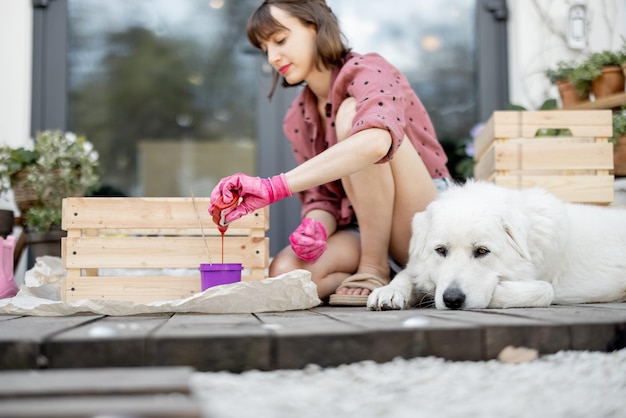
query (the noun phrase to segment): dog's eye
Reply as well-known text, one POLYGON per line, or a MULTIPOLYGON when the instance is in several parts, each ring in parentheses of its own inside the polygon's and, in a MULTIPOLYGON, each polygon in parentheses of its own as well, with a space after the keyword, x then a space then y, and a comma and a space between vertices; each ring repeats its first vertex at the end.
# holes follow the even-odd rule
POLYGON ((490 251, 488 248, 484 247, 478 247, 474 249, 474 257, 477 258, 483 257, 490 253, 490 251))
POLYGON ((447 256, 448 251, 446 247, 444 246, 439 246, 435 248, 435 250, 440 256, 445 257, 447 256))

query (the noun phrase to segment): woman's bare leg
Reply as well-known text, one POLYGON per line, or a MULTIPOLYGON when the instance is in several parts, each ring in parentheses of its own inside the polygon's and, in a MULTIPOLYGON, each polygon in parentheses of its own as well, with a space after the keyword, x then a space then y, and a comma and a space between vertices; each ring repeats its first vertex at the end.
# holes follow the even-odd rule
MULTIPOLYGON (((409 140, 406 138, 390 162, 382 164, 376 164, 342 179, 343 185, 358 219, 360 234, 361 255, 356 273, 372 273, 384 279, 389 279, 388 255, 391 254, 394 259, 403 266, 407 262, 408 248, 411 235, 411 221, 414 214, 419 211, 423 211, 436 195, 436 189, 428 172, 409 140)), ((338 141, 345 139, 350 129, 356 112, 354 99, 348 99, 342 103, 338 113, 336 122, 338 141)), ((337 294, 366 295, 371 292, 367 289, 352 288, 337 290, 337 294)))
POLYGON ((327 241, 327 249, 315 263, 309 263, 301 259, 295 254, 290 246, 286 247, 275 256, 269 268, 269 276, 273 277, 297 269, 310 270, 312 281, 317 285, 318 295, 322 300, 333 294, 341 282, 356 271, 360 255, 359 235, 354 230, 339 230, 330 236, 327 241))

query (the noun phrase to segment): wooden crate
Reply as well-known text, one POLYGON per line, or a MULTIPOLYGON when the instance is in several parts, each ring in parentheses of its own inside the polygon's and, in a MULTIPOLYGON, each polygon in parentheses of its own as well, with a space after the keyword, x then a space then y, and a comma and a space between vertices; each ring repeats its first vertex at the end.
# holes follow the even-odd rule
MULTIPOLYGON (((207 210, 210 198, 196 198, 197 214, 191 198, 96 198, 67 198, 63 200, 62 228, 68 233, 62 241, 62 261, 67 273, 63 294, 65 300, 92 299, 130 300, 140 302, 185 298, 201 291, 199 265, 203 263, 222 263, 222 238, 207 210), (170 269, 183 269, 183 276, 163 274, 170 269), (154 275, 144 276, 146 269, 155 269, 154 275), (206 240, 203 238, 198 216, 200 217, 206 240)), ((224 263, 241 263, 244 267, 242 280, 259 280, 264 279, 269 262, 269 238, 264 236, 269 227, 269 209, 265 208, 241 218, 230 225, 224 240, 224 263)))
POLYGON ((475 141, 475 157, 474 178, 484 180, 492 181, 499 185, 512 188, 543 187, 558 197, 566 201, 583 203, 606 204, 612 202, 614 193, 613 158, 613 145, 608 142, 608 137, 612 136, 612 115, 610 110, 558 111, 495 111, 475 141), (536 136, 540 131, 549 129, 568 129, 573 136, 536 136))

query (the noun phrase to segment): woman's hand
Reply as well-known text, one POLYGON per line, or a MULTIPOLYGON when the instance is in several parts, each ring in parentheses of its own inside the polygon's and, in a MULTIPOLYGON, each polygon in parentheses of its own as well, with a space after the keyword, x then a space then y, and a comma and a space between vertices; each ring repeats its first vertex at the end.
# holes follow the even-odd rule
POLYGON ((289 239, 292 249, 299 258, 310 263, 314 262, 323 254, 327 247, 326 238, 327 240, 327 233, 323 224, 315 219, 309 218, 304 218, 302 222, 290 236, 289 239))
POLYGON ((230 223, 240 218, 245 215, 292 195, 285 178, 284 174, 265 179, 258 177, 254 177, 239 173, 222 179, 214 189, 211 194, 211 203, 209 211, 212 215, 215 207, 215 203, 221 196, 224 203, 230 203, 234 198, 232 191, 236 191, 242 200, 238 206, 225 216, 225 222, 230 223))

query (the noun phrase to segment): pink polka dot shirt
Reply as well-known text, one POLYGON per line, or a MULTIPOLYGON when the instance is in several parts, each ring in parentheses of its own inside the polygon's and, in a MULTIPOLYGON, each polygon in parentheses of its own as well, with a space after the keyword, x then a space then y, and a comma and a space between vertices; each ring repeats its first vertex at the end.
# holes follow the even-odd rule
MULTIPOLYGON (((378 54, 370 54, 362 55, 352 52, 345 57, 343 65, 333 71, 331 90, 326 107, 326 127, 325 131, 319 127, 321 120, 317 111, 317 100, 308 87, 304 88, 291 104, 284 121, 284 131, 292 146, 297 163, 305 162, 338 142, 334 126, 337 111, 344 98, 351 97, 356 98, 356 114, 349 136, 368 128, 379 128, 388 130, 392 138, 392 144, 387 155, 377 163, 384 163, 391 159, 406 135, 422 159, 432 178, 450 177, 446 166, 447 158, 441 145, 438 141, 431 121, 423 105, 411 87, 407 79, 392 65, 378 54)), ((337 220, 339 228, 353 222, 354 212, 339 180, 301 192, 298 196, 302 204, 302 216, 314 209, 321 209, 332 213, 337 220)))

